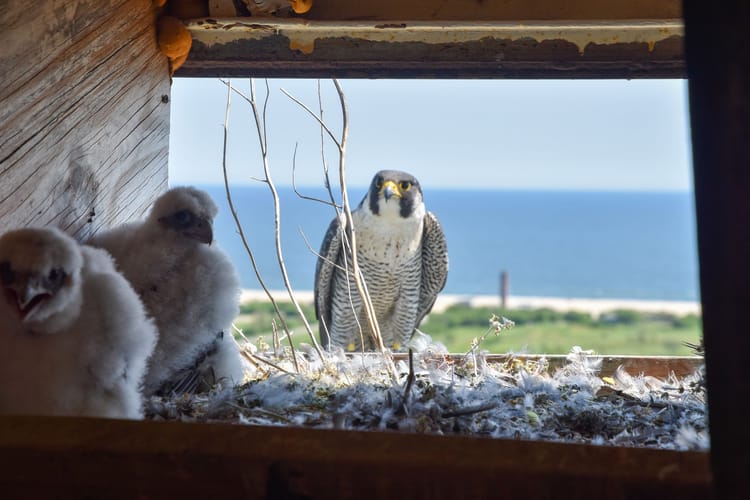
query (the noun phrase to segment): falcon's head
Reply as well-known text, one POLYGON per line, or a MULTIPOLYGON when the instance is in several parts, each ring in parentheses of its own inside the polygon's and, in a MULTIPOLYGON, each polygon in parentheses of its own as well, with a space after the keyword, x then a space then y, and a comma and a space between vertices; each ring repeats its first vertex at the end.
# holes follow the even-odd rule
MULTIPOLYGON (((59 318, 52 317, 63 311, 71 313, 70 317, 76 317, 80 306, 80 277, 83 259, 78 243, 73 238, 54 228, 27 228, 6 232, 0 239, 0 285, 2 286, 3 298, 18 316, 20 322, 27 325, 40 323, 49 320, 59 323, 59 318)), ((59 324, 51 324, 44 330, 51 332, 65 325, 59 324)))
POLYGON ((381 170, 375 174, 366 197, 362 203, 375 215, 385 216, 394 215, 403 218, 409 218, 416 217, 420 219, 424 216, 424 206, 422 192, 419 182, 414 176, 403 171, 391 170, 381 170))
POLYGON ((213 233, 212 224, 218 210, 214 202, 206 192, 192 187, 177 187, 169 190, 157 199, 149 215, 149 222, 154 223, 159 227, 177 235, 209 245, 213 242, 213 233))

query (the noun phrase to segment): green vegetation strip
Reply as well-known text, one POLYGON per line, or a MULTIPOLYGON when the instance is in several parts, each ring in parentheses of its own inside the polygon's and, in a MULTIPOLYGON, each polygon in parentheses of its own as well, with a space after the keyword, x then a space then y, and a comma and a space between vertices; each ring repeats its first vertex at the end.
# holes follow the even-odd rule
MULTIPOLYGON (((560 312, 545 308, 508 310, 485 308, 474 308, 464 305, 455 305, 440 313, 432 313, 422 324, 419 329, 445 345, 449 352, 459 353, 468 351, 474 338, 481 337, 489 327, 489 319, 492 315, 503 316, 515 322, 515 327, 496 336, 490 334, 479 348, 494 353, 521 352, 551 354, 566 354, 575 345, 606 355, 620 354, 682 356, 695 354, 684 343, 699 344, 701 335, 701 321, 698 315, 679 316, 667 313, 649 313, 630 310, 615 310, 596 317, 584 312, 560 312)), ((272 322, 277 321, 271 304, 263 301, 243 304, 235 325, 254 343, 261 338, 265 343, 272 344, 272 322)), ((278 304, 293 334, 295 344, 310 341, 293 306, 287 302, 278 304)), ((302 306, 309 321, 315 321, 313 307, 302 306)))

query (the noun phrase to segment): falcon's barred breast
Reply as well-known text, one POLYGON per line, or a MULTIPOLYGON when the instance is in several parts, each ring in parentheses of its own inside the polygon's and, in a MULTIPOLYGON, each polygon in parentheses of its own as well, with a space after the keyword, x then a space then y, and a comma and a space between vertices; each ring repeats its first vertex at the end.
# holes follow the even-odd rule
MULTIPOLYGON (((384 170, 375 174, 367 194, 352 214, 356 237, 358 262, 374 308, 385 346, 394 349, 405 347, 419 324, 431 309, 438 294, 445 285, 448 269, 448 257, 445 236, 436 215, 425 210, 421 186, 415 177, 405 172, 392 170, 384 170)), ((360 298, 351 275, 351 256, 347 246, 343 245, 345 220, 342 214, 332 221, 324 238, 316 268, 315 287, 315 304, 322 344, 328 348, 342 347, 347 350, 374 349, 375 345, 360 298)))

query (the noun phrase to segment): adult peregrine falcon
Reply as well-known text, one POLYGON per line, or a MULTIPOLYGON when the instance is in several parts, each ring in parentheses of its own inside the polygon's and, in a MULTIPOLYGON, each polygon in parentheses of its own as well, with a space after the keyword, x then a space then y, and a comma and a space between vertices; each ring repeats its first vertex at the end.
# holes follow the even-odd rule
MULTIPOLYGON (((445 237, 437 216, 425 210, 421 187, 416 178, 408 173, 394 170, 384 170, 375 174, 367 194, 352 214, 356 237, 358 262, 372 302, 385 346, 396 350, 406 345, 424 316, 431 310, 437 295, 444 287, 448 270, 448 257, 445 237)), ((331 222, 322 244, 315 275, 315 305, 322 345, 327 348, 341 347, 347 350, 361 350, 364 343, 365 350, 373 350, 375 346, 362 302, 350 273, 352 264, 350 252, 342 244, 343 228, 346 222, 343 213, 331 222)))

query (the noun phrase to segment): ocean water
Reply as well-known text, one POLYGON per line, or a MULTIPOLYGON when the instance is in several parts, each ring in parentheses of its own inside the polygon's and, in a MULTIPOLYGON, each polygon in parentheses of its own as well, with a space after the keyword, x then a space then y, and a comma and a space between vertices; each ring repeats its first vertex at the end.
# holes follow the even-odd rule
MULTIPOLYGON (((699 295, 693 197, 691 193, 530 191, 430 190, 424 199, 428 209, 436 214, 443 225, 449 248, 450 270, 444 293, 477 295, 499 293, 500 272, 508 271, 511 295, 589 298, 619 298, 653 300, 699 300, 699 295)), ((297 290, 313 289, 316 257, 325 232, 334 215, 333 209, 319 202, 301 199, 291 188, 280 187, 279 191, 281 211, 281 236, 283 255, 291 284, 297 290)), ((272 289, 283 289, 283 282, 276 257, 274 238, 273 201, 269 190, 262 186, 232 186, 234 204, 266 285, 272 289)), ((229 210, 223 186, 200 186, 212 195, 221 209, 214 228, 218 244, 230 254, 240 273, 243 288, 256 289, 260 287, 229 210)), ((365 194, 365 188, 350 188, 349 195, 354 206, 365 194)), ((300 188, 302 195, 323 198, 326 193, 321 189, 300 188)))

